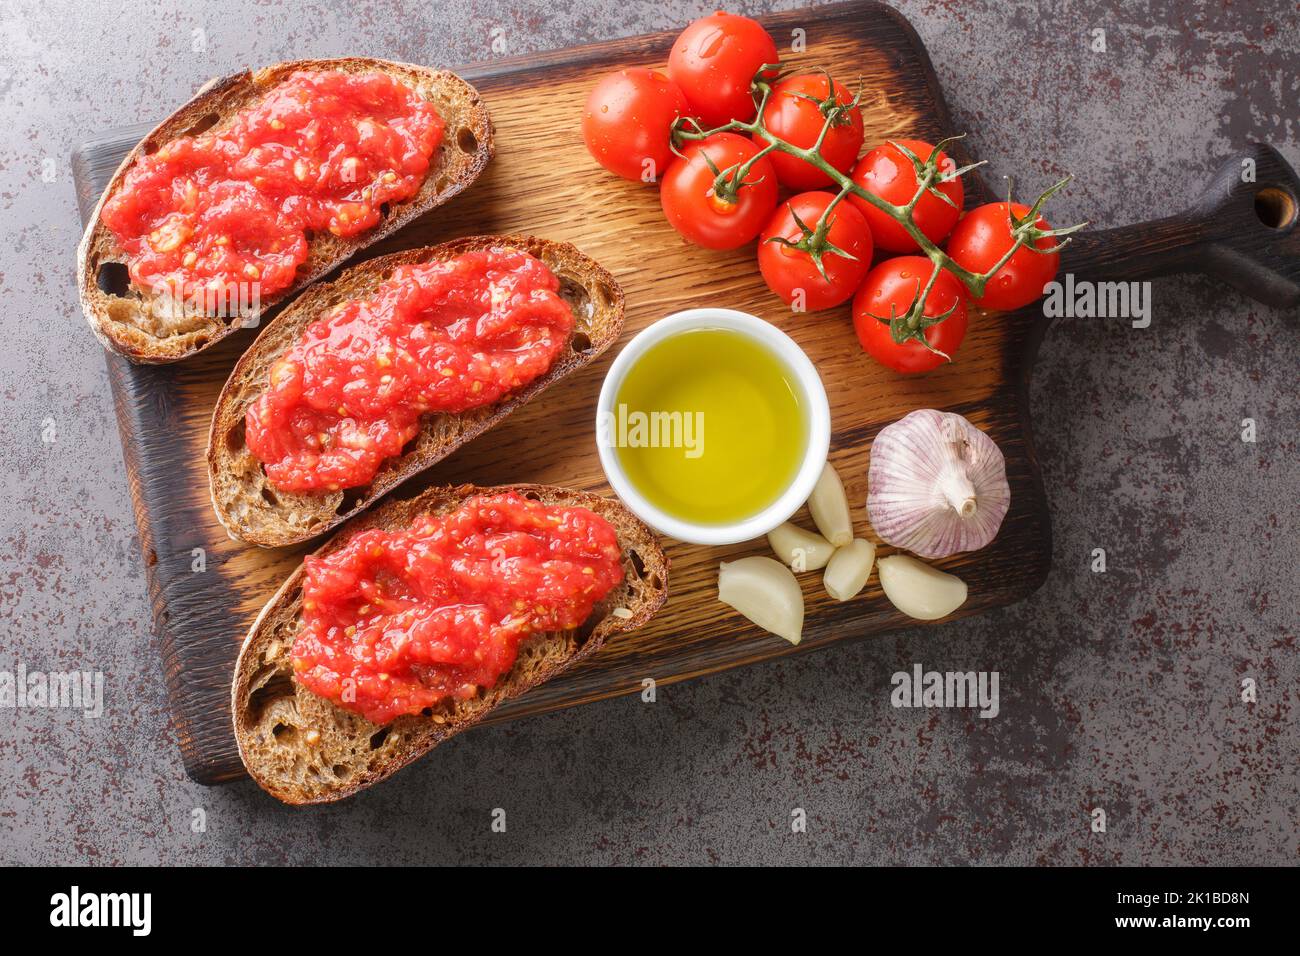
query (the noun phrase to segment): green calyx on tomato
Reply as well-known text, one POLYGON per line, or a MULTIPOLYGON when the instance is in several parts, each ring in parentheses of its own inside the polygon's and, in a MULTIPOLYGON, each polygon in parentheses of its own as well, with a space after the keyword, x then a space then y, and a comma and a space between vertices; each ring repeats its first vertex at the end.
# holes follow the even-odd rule
POLYGON ((684 94, 693 115, 711 126, 720 126, 731 121, 748 121, 755 117, 755 105, 751 92, 752 77, 775 77, 779 68, 777 47, 771 35, 754 19, 718 11, 688 25, 675 41, 669 55, 668 74, 684 94))
MULTIPOLYGON (((943 298, 952 304, 942 311, 932 314, 932 289, 936 282, 927 283, 923 295, 919 275, 915 281, 910 296, 894 297, 888 302, 890 309, 888 317, 871 312, 867 314, 888 329, 892 341, 900 346, 913 341, 946 361, 952 361, 951 356, 931 342, 926 330, 945 321, 955 314, 959 308, 965 311, 964 296, 943 298)), ((941 268, 931 272, 931 277, 935 280, 952 274, 941 268)))
POLYGON ((829 207, 822 209, 815 228, 810 228, 800 216, 793 203, 786 203, 789 213, 801 234, 799 239, 794 240, 781 236, 774 236, 764 241, 784 246, 789 251, 797 251, 805 253, 813 263, 823 280, 830 281, 823 261, 826 254, 832 253, 850 261, 858 261, 858 257, 841 248, 830 241, 829 232, 835 220, 829 207))
POLYGON ((852 298, 870 268, 873 245, 870 229, 858 210, 827 191, 810 191, 793 196, 776 210, 761 234, 757 257, 760 271, 769 288, 796 311, 815 312, 836 306, 852 298), (816 228, 810 228, 808 222, 818 223, 816 228))
MULTIPOLYGON (((914 141, 929 150, 924 159, 907 141, 885 143, 898 159, 891 164, 897 172, 901 162, 910 163, 913 190, 908 197, 896 182, 890 188, 899 190, 896 200, 878 194, 859 179, 858 170, 842 169, 825 154, 834 125, 844 114, 839 110, 856 111, 856 95, 850 102, 834 92, 832 78, 824 76, 833 88, 825 99, 834 99, 822 117, 823 128, 810 147, 768 126, 768 107, 782 81, 773 81, 769 63, 754 73, 750 88, 757 107, 751 119, 734 118, 708 130, 694 117, 681 117, 671 126, 674 149, 725 134, 747 135, 762 148, 752 162, 765 162, 781 176, 778 161, 791 160, 824 177, 829 187, 838 188, 869 221, 875 213, 898 225, 900 235, 914 247, 891 249, 889 243, 877 243, 890 251, 916 251, 933 263, 927 289, 939 281, 939 273, 946 273, 978 301, 996 272, 1022 249, 1029 254, 1057 251, 1069 241, 1064 239, 1045 251, 1039 241, 1045 237, 1063 237, 1087 224, 1057 230, 1036 224, 1043 203, 1070 180, 1064 180, 1047 189, 1030 208, 1034 215, 1009 223, 1009 247, 993 268, 981 271, 966 266, 940 244, 952 229, 963 200, 959 178, 981 163, 957 167, 944 153, 944 148, 964 137, 959 135, 946 138, 933 147, 914 141), (927 209, 948 210, 935 222, 928 222, 927 209)), ((890 334, 930 351, 932 339, 925 331, 945 322, 944 315, 927 314, 922 296, 917 296, 906 309, 889 320, 890 334)), ((750 164, 743 165, 740 176, 728 179, 721 170, 715 176, 725 195, 728 184, 745 183, 750 164)), ((790 103, 808 103, 807 99, 786 95, 790 103)), ((863 163, 880 149, 864 156, 863 163)))
POLYGON ((924 161, 903 142, 889 141, 889 145, 904 155, 913 165, 919 188, 913 203, 927 192, 955 209, 960 207, 941 187, 945 184, 958 180, 964 174, 986 163, 980 161, 958 168, 943 151, 945 147, 964 138, 965 134, 959 134, 942 139, 930 152, 924 161))
POLYGON ((903 373, 927 372, 949 360, 964 338, 968 323, 965 289, 953 274, 943 269, 935 271, 930 260, 923 256, 900 256, 883 261, 868 273, 853 301, 854 328, 864 350, 883 365, 903 373), (910 316, 918 310, 920 317, 914 320, 910 316))
POLYGON ((1059 266, 1059 253, 1069 242, 1069 234, 1083 228, 1087 222, 1055 230, 1039 213, 1046 200, 1070 181, 1068 177, 1048 188, 1031 207, 1012 202, 1010 181, 1007 201, 985 204, 969 211, 955 226, 947 244, 948 267, 964 281, 976 305, 998 311, 1009 311, 1026 306, 1041 297, 1045 284, 1052 280, 1059 266))
MULTIPOLYGON (((942 149, 920 140, 899 140, 888 142, 868 151, 853 167, 851 177, 856 185, 901 210, 909 210, 913 225, 931 242, 937 244, 944 240, 959 218, 964 200, 964 190, 959 171, 942 149), (921 184, 927 184, 927 191, 920 191, 921 184)), ((920 243, 901 225, 893 212, 879 207, 851 193, 848 199, 866 218, 872 230, 874 240, 880 248, 897 253, 912 253, 921 251, 920 243)))
MULTIPOLYGON (((848 172, 861 149, 864 135, 860 108, 861 89, 854 95, 824 72, 820 74, 802 73, 785 76, 776 82, 763 108, 762 121, 768 134, 803 149, 815 150, 820 157, 842 172, 848 172)), ((770 157, 780 183, 792 189, 799 190, 828 187, 834 183, 830 177, 802 158, 774 151, 770 157)), ((769 144, 768 136, 755 134, 754 141, 761 147, 769 144)))
POLYGON ((713 185, 709 197, 715 209, 724 214, 729 214, 737 204, 742 189, 756 187, 769 178, 768 174, 760 172, 756 179, 751 173, 757 162, 763 158, 762 153, 758 152, 723 169, 718 166, 707 151, 702 151, 700 155, 714 177, 713 185))
POLYGON ((798 91, 791 91, 790 95, 808 101, 816 106, 830 128, 851 125, 852 111, 859 106, 862 92, 860 77, 858 90, 851 98, 843 99, 845 92, 831 77, 824 68, 821 72, 825 80, 828 92, 823 98, 809 93, 798 91))
POLYGON ((730 249, 746 244, 756 236, 776 206, 778 187, 771 165, 751 140, 733 133, 719 133, 700 142, 691 143, 669 167, 663 179, 660 192, 661 205, 669 222, 685 239, 707 248, 730 249))

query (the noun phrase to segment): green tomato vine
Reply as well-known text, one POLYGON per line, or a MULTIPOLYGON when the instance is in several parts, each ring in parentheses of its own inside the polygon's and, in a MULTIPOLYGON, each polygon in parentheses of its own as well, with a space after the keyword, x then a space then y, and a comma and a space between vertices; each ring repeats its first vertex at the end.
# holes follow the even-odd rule
MULTIPOLYGON (((795 218, 803 233, 798 241, 776 240, 808 254, 824 278, 823 257, 829 253, 854 258, 830 243, 827 236, 835 206, 852 194, 893 218, 915 241, 934 266, 930 275, 905 314, 876 317, 889 325, 892 339, 899 344, 913 339, 934 352, 924 335, 925 330, 949 317, 953 308, 938 316, 925 316, 923 306, 941 271, 946 270, 961 281, 973 297, 980 297, 991 278, 1024 246, 1042 255, 1058 252, 1070 242, 1068 235, 1086 226, 1087 222, 1058 229, 1041 229, 1036 223, 1045 202, 1071 180, 1068 176, 1045 190, 1022 218, 1009 212, 1009 227, 1014 244, 987 273, 974 273, 962 267, 915 225, 913 214, 917 205, 927 192, 952 206, 954 201, 937 188, 982 165, 982 161, 958 168, 939 169, 939 156, 944 147, 965 137, 961 134, 942 139, 924 161, 901 143, 890 141, 913 165, 918 189, 906 205, 896 205, 866 190, 823 158, 820 150, 831 128, 848 121, 850 111, 859 105, 862 94, 861 86, 850 101, 839 100, 828 72, 828 95, 823 100, 812 99, 825 119, 814 145, 803 149, 768 131, 762 114, 772 94, 778 63, 762 66, 751 83, 757 109, 753 121, 734 120, 706 131, 693 117, 678 118, 673 127, 673 148, 676 153, 682 143, 704 140, 719 133, 730 132, 759 137, 767 142, 752 158, 720 170, 706 155, 705 159, 714 175, 714 196, 722 202, 734 202, 740 189, 751 184, 747 179, 755 164, 775 151, 802 159, 829 177, 838 191, 813 227, 795 218), (1039 248, 1036 243, 1047 236, 1057 240, 1048 248, 1039 248)), ((1008 204, 1011 200, 1011 186, 1008 180, 1008 204)))

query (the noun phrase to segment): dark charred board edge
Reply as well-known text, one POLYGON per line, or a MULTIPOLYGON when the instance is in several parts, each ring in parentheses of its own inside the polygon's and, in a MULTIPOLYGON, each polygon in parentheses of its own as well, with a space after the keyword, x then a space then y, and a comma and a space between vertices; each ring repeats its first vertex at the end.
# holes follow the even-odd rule
MULTIPOLYGON (((140 366, 107 349, 104 353, 145 571, 154 638, 159 642, 172 722, 188 776, 202 784, 238 778, 223 760, 206 758, 195 742, 201 734, 229 725, 228 716, 209 713, 197 717, 182 705, 191 682, 204 676, 181 664, 175 632, 185 625, 187 611, 183 575, 191 573, 191 552, 169 549, 159 554, 159 544, 184 536, 185 514, 172 515, 167 506, 167 494, 154 491, 167 483, 170 462, 145 455, 135 436, 170 419, 175 382, 184 365, 140 366)), ((122 158, 155 124, 144 123, 122 128, 81 144, 72 154, 72 169, 79 212, 84 226, 122 158)), ((232 607, 237 597, 224 577, 212 572, 204 601, 220 601, 232 607)), ((233 657, 222 679, 228 683, 233 675, 233 657)), ((247 334, 236 335, 242 349, 247 343, 247 334)))
MULTIPOLYGON (((185 663, 194 657, 194 632, 204 608, 219 602, 234 607, 237 594, 210 565, 201 595, 191 586, 190 549, 177 546, 190 538, 186 515, 169 507, 170 468, 165 458, 150 460, 142 453, 136 436, 176 412, 171 402, 176 383, 185 377, 185 363, 145 368, 108 353, 106 358, 145 563, 155 635, 159 638, 173 718, 187 773, 199 783, 210 784, 244 777, 226 707, 195 708, 189 695, 216 682, 228 687, 238 646, 237 635, 198 632, 201 640, 219 643, 229 651, 220 673, 214 676, 210 660, 203 669, 185 663), (229 747, 215 748, 210 741, 228 738, 229 747), (158 553, 164 542, 171 550, 158 553)), ((825 30, 837 24, 858 34, 869 33, 877 47, 923 77, 929 115, 943 129, 951 129, 951 119, 928 55, 910 24, 896 11, 875 2, 852 2, 806 11, 790 11, 760 18, 775 31, 806 23, 825 30)), ((1050 528, 1040 470, 1033 447, 1025 396, 1028 368, 1022 357, 1008 356, 1004 382, 1017 393, 1014 403, 1028 472, 1012 479, 1031 483, 1032 550, 1012 556, 1022 567, 1014 586, 987 590, 954 616, 958 618, 1024 599, 1042 584, 1051 566, 1050 528)), ((662 60, 675 31, 478 64, 456 71, 470 82, 492 86, 558 71, 574 71, 607 58, 631 63, 662 60)), ((743 659, 723 645, 713 654, 685 653, 679 672, 661 677, 661 684, 701 676, 734 667, 918 624, 894 612, 885 615, 864 613, 852 620, 807 633, 804 644, 795 649, 776 638, 748 643, 743 659)), ((95 138, 74 153, 73 168, 83 220, 89 213, 119 160, 153 124, 141 124, 95 138)), ((486 724, 614 696, 639 688, 643 672, 630 676, 625 683, 611 672, 614 683, 561 700, 553 699, 561 684, 545 685, 495 711, 486 724)), ((987 188, 975 176, 967 177, 968 204, 988 198, 987 188)), ((241 333, 214 350, 227 349, 231 363, 253 334, 241 333)), ((1024 340, 1029 317, 1016 314, 1014 336, 1024 340)), ((959 162, 969 161, 961 145, 950 151, 959 162)))

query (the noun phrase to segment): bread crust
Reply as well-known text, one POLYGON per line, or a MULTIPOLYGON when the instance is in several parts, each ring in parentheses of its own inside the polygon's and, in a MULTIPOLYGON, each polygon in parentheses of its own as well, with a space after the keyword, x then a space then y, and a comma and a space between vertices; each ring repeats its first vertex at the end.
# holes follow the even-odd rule
POLYGON ((342 264, 355 253, 388 236, 417 217, 450 200, 476 181, 494 154, 494 131, 486 108, 475 88, 452 72, 363 56, 286 62, 213 80, 189 101, 146 135, 121 163, 92 212, 78 249, 77 284, 83 312, 94 334, 106 348, 140 364, 158 364, 179 361, 215 344, 241 328, 241 320, 209 316, 171 316, 156 297, 121 283, 108 289, 100 287, 100 270, 114 264, 124 274, 126 257, 99 216, 106 200, 120 189, 126 172, 136 160, 169 141, 205 129, 218 128, 296 71, 382 72, 412 86, 436 107, 446 123, 443 140, 416 195, 392 206, 382 223, 360 235, 346 240, 326 233, 311 237, 308 256, 292 286, 261 299, 262 311, 289 299, 342 264))
POLYGON ((401 717, 381 727, 316 695, 292 680, 291 647, 301 621, 302 565, 289 577, 257 617, 243 643, 235 666, 231 702, 234 733, 244 765, 262 789, 287 804, 333 803, 390 776, 443 741, 476 724, 500 704, 523 693, 597 652, 609 636, 638 627, 652 618, 667 598, 669 563, 651 531, 618 501, 591 493, 549 486, 527 484, 484 488, 471 485, 431 488, 411 499, 389 501, 354 521, 314 553, 322 556, 342 548, 356 533, 373 528, 392 530, 408 527, 418 515, 447 513, 473 495, 513 491, 550 505, 587 507, 614 526, 623 552, 624 581, 596 607, 583 627, 575 631, 535 635, 524 643, 514 667, 496 686, 467 701, 446 701, 420 715, 401 717))
POLYGON ((273 548, 303 542, 329 531, 417 473, 431 467, 561 379, 590 363, 619 338, 624 316, 624 295, 611 274, 569 244, 527 236, 470 236, 436 246, 408 250, 364 262, 342 273, 334 282, 315 285, 266 326, 236 364, 215 405, 206 453, 212 502, 217 518, 233 538, 273 548), (574 311, 575 325, 569 344, 547 373, 498 403, 460 413, 425 415, 419 435, 403 454, 385 462, 369 486, 330 493, 294 494, 274 490, 243 439, 245 409, 265 390, 270 366, 315 320, 343 300, 366 297, 399 265, 450 259, 467 252, 493 247, 518 248, 542 260, 561 281, 561 292, 574 311))

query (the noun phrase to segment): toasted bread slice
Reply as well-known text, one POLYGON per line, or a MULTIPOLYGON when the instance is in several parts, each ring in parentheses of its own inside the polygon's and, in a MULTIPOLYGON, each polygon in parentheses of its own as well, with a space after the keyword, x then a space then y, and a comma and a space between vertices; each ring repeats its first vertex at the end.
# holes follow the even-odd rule
POLYGON ((218 342, 241 327, 243 319, 185 314, 164 307, 156 297, 130 286, 126 276, 126 258, 111 232, 99 221, 102 204, 119 189, 126 172, 139 156, 147 155, 168 141, 222 126, 296 71, 384 72, 412 87, 434 105, 446 123, 443 139, 418 194, 392 206, 380 225, 348 240, 324 233, 311 237, 308 259, 300 266, 295 284, 260 300, 262 310, 288 299, 335 268, 351 255, 390 234, 414 218, 450 200, 476 180, 494 154, 493 130, 486 107, 473 87, 450 71, 369 58, 352 57, 287 62, 214 80, 145 137, 124 159, 92 213, 79 249, 77 280, 83 311, 91 327, 105 347, 139 363, 166 363, 183 359, 218 342))
POLYGON ((341 799, 390 776, 444 740, 474 725, 501 703, 519 695, 596 652, 609 636, 647 623, 667 598, 669 564, 651 531, 617 501, 586 492, 540 485, 487 488, 468 486, 432 488, 411 499, 392 501, 357 519, 315 553, 322 556, 340 548, 358 532, 372 528, 397 529, 409 526, 418 515, 448 513, 472 495, 512 490, 550 505, 586 507, 614 526, 623 552, 624 582, 609 593, 579 630, 533 635, 522 644, 515 664, 496 686, 469 700, 448 700, 418 716, 401 717, 385 726, 373 724, 300 686, 292 677, 291 650, 300 623, 303 569, 296 570, 258 616, 242 646, 235 668, 232 696, 234 732, 245 768, 265 791, 289 804, 325 803, 341 799))
POLYGON ((415 474, 437 463, 555 382, 586 365, 618 339, 624 316, 624 292, 609 273, 569 244, 530 237, 475 236, 373 259, 347 270, 335 281, 310 288, 266 327, 237 363, 216 402, 207 449, 210 489, 216 515, 232 537, 271 548, 301 542, 330 530, 415 474), (470 251, 504 246, 524 250, 543 261, 561 282, 560 292, 574 311, 575 324, 569 345, 547 373, 498 403, 456 414, 426 415, 420 433, 400 456, 387 460, 370 485, 329 493, 310 494, 279 492, 269 482, 260 463, 244 443, 245 410, 266 388, 270 366, 311 324, 344 299, 366 298, 398 265, 445 260, 470 251))

